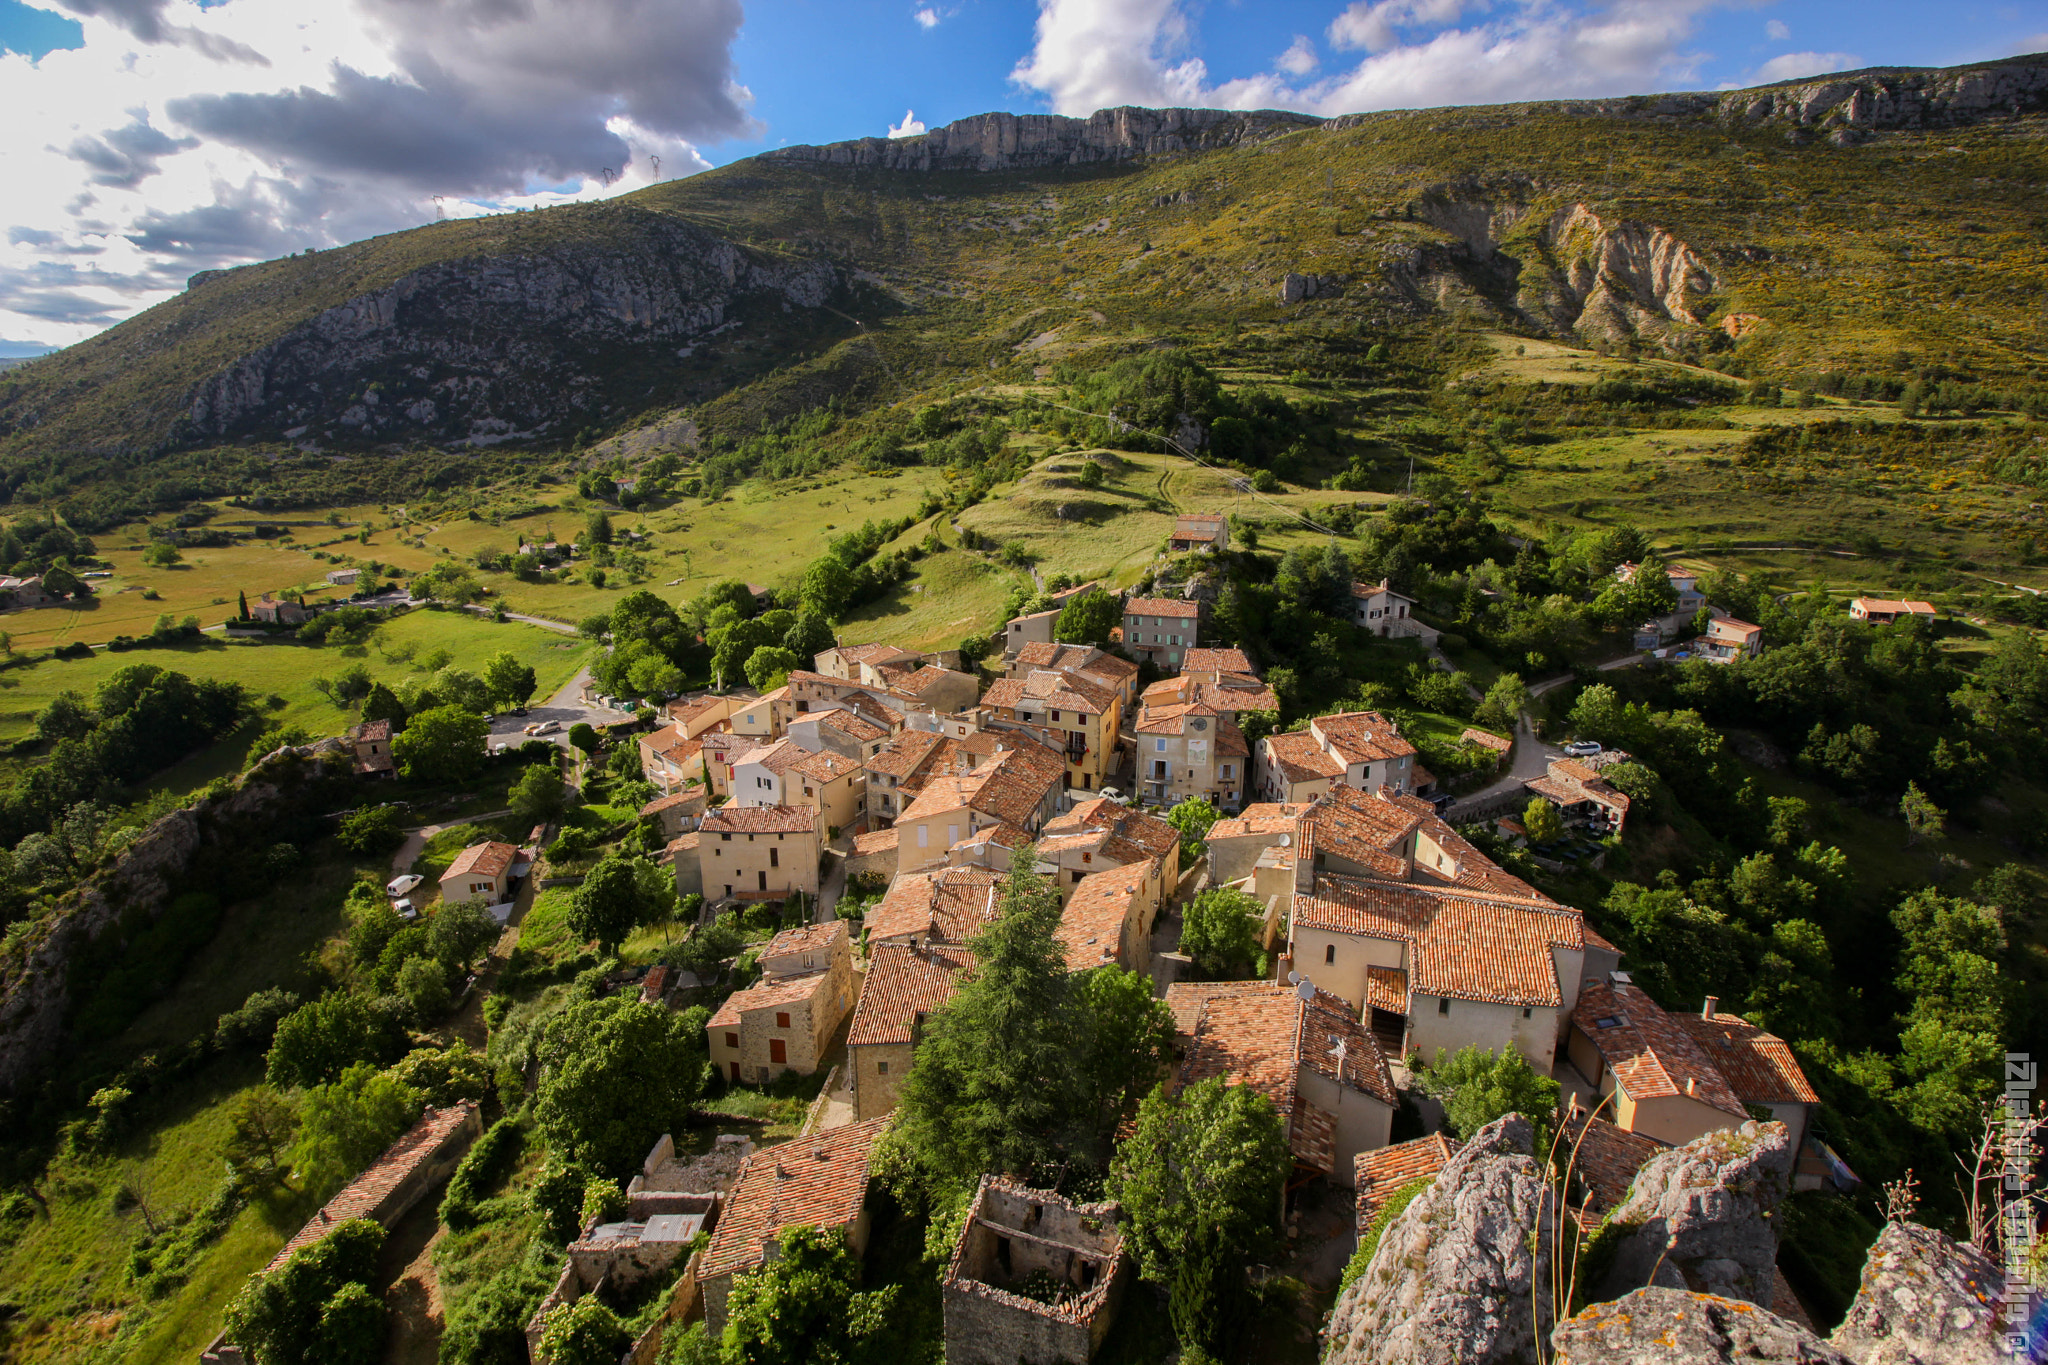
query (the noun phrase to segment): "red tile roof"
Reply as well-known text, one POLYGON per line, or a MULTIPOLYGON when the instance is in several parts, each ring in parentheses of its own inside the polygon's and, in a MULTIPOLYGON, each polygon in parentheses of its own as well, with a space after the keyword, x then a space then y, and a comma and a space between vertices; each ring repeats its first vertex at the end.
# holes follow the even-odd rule
POLYGON ((1393 723, 1377 712, 1363 711, 1317 717, 1309 722, 1310 733, 1320 736, 1322 744, 1338 759, 1346 763, 1365 763, 1409 756, 1416 754, 1415 747, 1396 733, 1393 723))
POLYGON ((942 945, 878 944, 872 949, 848 1039, 848 1047, 911 1043, 918 1017, 935 1011, 948 1001, 976 966, 973 952, 961 946, 942 945))
POLYGON ((1734 1014, 1716 1012, 1710 1019, 1693 1012, 1671 1012, 1671 1016, 1687 1031, 1728 1082, 1738 1099, 1746 1104, 1817 1103, 1821 1102, 1785 1041, 1734 1014))
POLYGON ((1078 972, 1117 961, 1125 922, 1132 916, 1146 870, 1118 867, 1086 876, 1077 884, 1063 911, 1054 936, 1064 953, 1069 972, 1078 972))
POLYGON ((1434 1176, 1457 1150, 1459 1144, 1442 1133, 1434 1133, 1418 1139, 1360 1153, 1353 1158, 1356 1183, 1356 1226, 1361 1235, 1369 1228, 1381 1204, 1399 1190, 1418 1179, 1434 1176))
POLYGON ((713 1238, 699 1270, 700 1282, 757 1266, 765 1260, 763 1243, 777 1238, 786 1228, 802 1225, 831 1229, 850 1227, 860 1216, 867 1190, 870 1150, 889 1120, 883 1117, 830 1130, 754 1152, 746 1159, 727 1197, 713 1238))
POLYGON ((1084 801, 1047 822, 1041 834, 1048 839, 1087 832, 1096 832, 1126 841, 1150 856, 1163 858, 1179 844, 1178 832, 1162 818, 1098 797, 1084 801))
POLYGON ((496 878, 508 872, 515 861, 518 850, 513 844, 488 841, 466 847, 439 880, 443 882, 466 875, 496 878))
POLYGON ((1467 727, 1461 734, 1461 741, 1504 754, 1510 751, 1513 743, 1511 739, 1480 729, 1467 727))
POLYGON ((433 1159, 466 1125, 476 1123, 477 1104, 463 1100, 451 1106, 429 1110, 358 1177, 326 1203, 278 1252, 262 1273, 269 1274, 282 1266, 297 1250, 321 1240, 342 1223, 357 1218, 373 1217, 386 1200, 423 1165, 433 1159))
POLYGON ((1247 655, 1240 649, 1233 647, 1202 647, 1188 649, 1182 656, 1182 673, 1210 673, 1251 675, 1255 671, 1247 655))
POLYGON ((706 1029, 738 1027, 745 1014, 809 1000, 830 986, 831 975, 823 970, 793 977, 768 978, 753 986, 730 995, 707 1022, 706 1029))
POLYGON ((1147 616, 1185 618, 1196 618, 1199 614, 1199 604, 1191 600, 1163 598, 1132 598, 1125 603, 1124 612, 1126 617, 1147 616))
POLYGON ((835 920, 787 929, 776 934, 759 953, 762 960, 812 951, 831 951, 837 943, 845 941, 848 929, 846 921, 835 920))
POLYGON ((1023 677, 999 679, 981 696, 981 704, 986 708, 1013 711, 1024 708, 1035 711, 1043 709, 1067 710, 1090 715, 1103 715, 1115 705, 1116 699, 1112 691, 1075 673, 1038 669, 1023 677))
POLYGON ((904 777, 915 771, 944 741, 941 736, 929 732, 905 730, 867 759, 866 765, 870 772, 889 776, 904 777))
POLYGON ((1597 980, 1584 986, 1573 1014, 1573 1024, 1589 1038, 1622 1089, 1633 1101, 1688 1096, 1742 1120, 1748 1113, 1715 1064, 1684 1027, 1636 986, 1597 980))
POLYGON ((808 833, 816 831, 816 812, 812 807, 799 805, 777 806, 736 806, 729 804, 707 813, 701 827, 704 833, 808 833))
POLYGON ((1560 1162, 1569 1164, 1573 1181, 1579 1188, 1572 1192, 1574 1199, 1589 1194, 1595 1212, 1605 1212, 1618 1206, 1626 1197, 1637 1173, 1650 1158, 1666 1148, 1663 1143, 1621 1128, 1605 1118, 1589 1117, 1583 1110, 1566 1115, 1560 1147, 1560 1162))
POLYGON ((1302 783, 1323 780, 1341 779, 1345 773, 1345 766, 1326 753, 1314 737, 1304 731, 1268 735, 1260 742, 1267 761, 1279 769, 1283 777, 1290 783, 1302 783))
POLYGON ((821 783, 828 783, 862 771, 862 765, 859 761, 828 750, 804 754, 794 763, 789 765, 788 771, 810 778, 821 783))
POLYGON ((863 926, 870 942, 913 935, 930 940, 958 943, 972 938, 992 918, 995 889, 1002 875, 980 867, 950 867, 899 874, 885 895, 866 917, 863 926))

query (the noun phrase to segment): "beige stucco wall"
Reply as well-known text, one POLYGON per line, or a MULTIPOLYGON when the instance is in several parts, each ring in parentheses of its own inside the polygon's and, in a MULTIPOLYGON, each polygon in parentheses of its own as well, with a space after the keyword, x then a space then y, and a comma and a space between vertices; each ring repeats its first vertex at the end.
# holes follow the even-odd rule
POLYGON ((1678 1147, 1707 1133, 1738 1126, 1743 1120, 1699 1100, 1682 1095, 1639 1100, 1622 1099, 1620 1126, 1678 1147))
POLYGON ((796 890, 814 896, 818 889, 819 838, 816 830, 809 833, 749 834, 734 833, 727 838, 716 832, 703 832, 700 845, 700 874, 705 896, 715 898, 731 894, 785 896, 796 890), (765 890, 762 884, 761 874, 766 873, 765 890))
POLYGON ((1320 988, 1338 996, 1362 1013, 1365 1001, 1368 967, 1404 968, 1406 964, 1406 945, 1400 941, 1304 928, 1294 931, 1294 968, 1320 988))
POLYGON ((471 873, 453 881, 444 880, 439 883, 441 901, 447 905, 480 899, 486 905, 502 904, 507 898, 510 872, 495 877, 486 877, 479 874, 471 873))
POLYGON ((896 1105, 904 1078, 912 1066, 913 1048, 909 1043, 896 1044, 876 1044, 849 1048, 855 1098, 855 1121, 864 1121, 890 1113, 896 1105))
POLYGON ((787 803, 807 805, 819 812, 819 826, 829 835, 830 828, 837 827, 844 833, 849 832, 864 811, 865 781, 861 770, 856 769, 828 782, 821 782, 802 773, 792 772, 787 779, 787 803))
POLYGON ((1303 1096, 1335 1117, 1335 1167, 1329 1179, 1346 1188, 1356 1188, 1355 1157, 1362 1152, 1374 1150, 1389 1145, 1393 1108, 1374 1097, 1337 1084, 1332 1080, 1305 1068, 1299 1074, 1298 1089, 1303 1096))
POLYGON ((1469 1045, 1497 1053, 1505 1046, 1515 1046, 1538 1074, 1549 1076, 1553 1068, 1558 1038, 1558 1010, 1553 1007, 1530 1007, 1526 1019, 1522 1007, 1451 999, 1448 1014, 1439 1012, 1440 999, 1416 994, 1412 998, 1407 1046, 1434 1064, 1439 1048, 1448 1056, 1469 1045))

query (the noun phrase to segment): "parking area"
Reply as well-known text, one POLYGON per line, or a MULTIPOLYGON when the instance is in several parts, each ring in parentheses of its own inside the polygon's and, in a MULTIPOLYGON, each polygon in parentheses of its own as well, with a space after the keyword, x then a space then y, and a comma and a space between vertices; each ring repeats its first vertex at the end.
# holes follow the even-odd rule
POLYGON ((516 746, 531 738, 540 738, 566 747, 570 729, 579 722, 602 726, 632 720, 632 713, 587 704, 582 701, 582 688, 590 679, 586 670, 580 672, 552 697, 525 708, 525 714, 501 713, 492 719, 489 742, 493 749, 502 744, 516 746), (528 735, 527 726, 550 726, 547 734, 528 735))

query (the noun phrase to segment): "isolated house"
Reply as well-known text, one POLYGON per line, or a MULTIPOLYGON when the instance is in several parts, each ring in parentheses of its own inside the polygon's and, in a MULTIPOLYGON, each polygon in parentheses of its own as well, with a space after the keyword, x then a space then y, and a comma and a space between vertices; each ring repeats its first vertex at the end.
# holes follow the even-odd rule
POLYGON ((250 613, 253 619, 267 624, 282 625, 300 625, 310 619, 310 613, 302 606, 292 601, 276 599, 266 591, 258 602, 251 604, 250 613))
POLYGON ((500 905, 511 898, 512 874, 518 851, 513 844, 488 841, 466 847, 442 876, 439 881, 442 902, 449 904, 475 900, 487 906, 500 905))
MULTIPOLYGON (((1700 577, 1696 571, 1668 565, 1664 571, 1676 595, 1674 614, 1692 615, 1706 603, 1706 598, 1699 585, 1700 577)), ((1624 562, 1613 571, 1613 576, 1618 582, 1627 583, 1634 581, 1639 568, 1635 562, 1624 562)))
POLYGON ((1527 781, 1524 785, 1532 794, 1544 797, 1559 807, 1568 825, 1587 828, 1597 834, 1621 834, 1631 803, 1629 797, 1602 778, 1598 770, 1579 760, 1560 758, 1549 761, 1546 776, 1527 781))
POLYGON ((972 951, 957 945, 871 941, 867 966, 847 1043, 849 1084, 854 1094, 857 1120, 879 1118, 893 1110, 904 1078, 910 1069, 925 1018, 946 1003, 972 973, 975 963, 972 951))
POLYGON ((1881 599, 1859 597, 1851 600, 1848 611, 1851 619, 1880 624, 1893 622, 1903 617, 1912 617, 1932 621, 1939 615, 1933 604, 1924 601, 1881 599))
POLYGON ((709 1059, 731 1081, 765 1082, 786 1071, 814 1073, 834 1033, 853 1006, 853 977, 846 922, 836 920, 779 933, 760 956, 765 975, 757 985, 730 995, 706 1025, 709 1059))
POLYGON ((1223 514, 1207 513, 1197 513, 1178 516, 1168 541, 1168 548, 1170 553, 1221 553, 1228 549, 1229 538, 1227 518, 1223 514))
POLYGON ((709 812, 699 828, 700 878, 706 897, 749 900, 782 899, 794 893, 816 896, 821 845, 815 809, 800 805, 741 806, 728 805, 709 812))
POLYGON ((392 727, 388 718, 360 723, 348 728, 344 736, 354 755, 353 771, 359 776, 395 776, 395 766, 391 749, 392 727))
POLYGON ((1756 656, 1762 652, 1762 627, 1729 617, 1715 617, 1709 623, 1707 633, 1701 637, 1696 647, 1697 652, 1707 658, 1725 662, 1739 658, 1756 656))
POLYGON ((1392 590, 1385 580, 1377 584, 1352 583, 1350 591, 1354 624, 1379 637, 1431 636, 1435 635, 1410 616, 1414 600, 1392 590))
POLYGON ((857 1257, 865 1253, 869 1229, 867 1198, 870 1152, 888 1121, 881 1119, 860 1122, 756 1151, 747 1158, 727 1196, 718 1225, 697 1272, 709 1331, 715 1336, 723 1331, 734 1276, 754 1269, 779 1255, 781 1237, 787 1229, 804 1226, 842 1233, 857 1257))

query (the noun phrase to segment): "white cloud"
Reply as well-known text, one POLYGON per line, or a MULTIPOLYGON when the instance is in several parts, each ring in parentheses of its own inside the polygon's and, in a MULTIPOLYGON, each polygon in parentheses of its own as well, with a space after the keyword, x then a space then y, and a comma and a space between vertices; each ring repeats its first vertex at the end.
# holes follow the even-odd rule
POLYGON ((1772 19, 1766 22, 1766 31, 1768 38, 1774 41, 1787 41, 1790 37, 1790 29, 1782 20, 1772 19))
POLYGON ((905 120, 900 125, 890 124, 887 136, 893 139, 919 136, 927 131, 926 125, 915 118, 914 110, 906 110, 905 120))
POLYGON ((1861 59, 1854 54, 1839 52, 1808 52, 1785 53, 1767 61, 1754 71, 1744 85, 1760 85, 1853 69, 1861 65, 1861 59))
POLYGON ((1304 76, 1316 69, 1321 62, 1312 41, 1306 35, 1296 35, 1290 47, 1275 60, 1276 67, 1281 71, 1294 76, 1304 76))
POLYGON ((933 29, 941 22, 942 16, 934 7, 924 7, 915 11, 913 18, 918 25, 927 30, 933 29))
POLYGON ((656 156, 664 179, 706 167, 697 144, 756 131, 729 55, 741 19, 740 0, 221 0, 32 0, 79 17, 84 44, 40 58, 0 53, 0 179, 10 190, 0 214, 0 337, 68 344, 177 290, 192 271, 347 241, 433 220, 617 194, 652 182, 656 156))
POLYGON ((1034 50, 1012 72, 1014 82, 1042 93, 1056 112, 1081 116, 1114 104, 1289 108, 1326 115, 1383 109, 1643 93, 1694 82, 1704 55, 1690 48, 1699 13, 1748 0, 1516 0, 1356 0, 1331 23, 1327 36, 1332 47, 1368 54, 1354 66, 1309 82, 1282 57, 1270 71, 1211 85, 1205 64, 1189 53, 1188 0, 1041 0, 1034 50))

